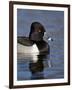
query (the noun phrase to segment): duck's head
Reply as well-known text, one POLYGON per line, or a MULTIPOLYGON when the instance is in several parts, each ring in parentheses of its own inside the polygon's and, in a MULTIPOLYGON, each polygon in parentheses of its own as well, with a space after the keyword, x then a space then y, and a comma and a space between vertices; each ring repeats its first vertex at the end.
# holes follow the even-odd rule
POLYGON ((30 40, 35 41, 39 41, 43 40, 43 36, 44 36, 45 29, 41 23, 37 22, 33 22, 31 25, 29 37, 30 40))

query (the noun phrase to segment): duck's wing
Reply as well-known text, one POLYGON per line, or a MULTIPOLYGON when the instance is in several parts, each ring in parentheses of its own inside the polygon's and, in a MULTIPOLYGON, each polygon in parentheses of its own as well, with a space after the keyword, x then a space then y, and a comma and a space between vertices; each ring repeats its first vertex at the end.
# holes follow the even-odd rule
POLYGON ((29 39, 28 37, 17 37, 17 43, 19 43, 26 46, 32 46, 33 44, 34 43, 30 40, 29 39))

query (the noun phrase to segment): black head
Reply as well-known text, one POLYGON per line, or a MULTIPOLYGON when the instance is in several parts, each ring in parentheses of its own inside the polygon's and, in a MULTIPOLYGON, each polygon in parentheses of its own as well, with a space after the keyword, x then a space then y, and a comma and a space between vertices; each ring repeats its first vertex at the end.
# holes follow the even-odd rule
POLYGON ((31 25, 29 37, 29 39, 35 41, 39 41, 43 40, 43 38, 45 30, 42 24, 38 22, 33 22, 31 25))

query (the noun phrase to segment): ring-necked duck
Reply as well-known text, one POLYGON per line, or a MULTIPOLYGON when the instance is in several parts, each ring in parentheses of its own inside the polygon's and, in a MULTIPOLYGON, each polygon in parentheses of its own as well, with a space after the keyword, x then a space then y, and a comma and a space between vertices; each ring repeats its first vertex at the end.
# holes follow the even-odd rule
POLYGON ((37 22, 33 22, 31 25, 29 36, 30 37, 18 37, 17 40, 18 44, 17 42, 17 52, 23 54, 23 57, 27 57, 25 56, 28 55, 26 56, 30 58, 31 56, 31 58, 35 63, 37 60, 37 55, 45 53, 49 53, 50 51, 48 43, 45 41, 43 37, 44 37, 44 33, 46 33, 45 29, 41 23, 37 22))

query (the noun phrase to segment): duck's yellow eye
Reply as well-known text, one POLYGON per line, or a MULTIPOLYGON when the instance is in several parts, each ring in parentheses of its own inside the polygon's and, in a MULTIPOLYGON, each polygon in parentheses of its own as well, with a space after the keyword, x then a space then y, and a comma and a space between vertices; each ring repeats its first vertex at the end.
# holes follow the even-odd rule
POLYGON ((41 30, 37 31, 40 32, 41 32, 41 30))

